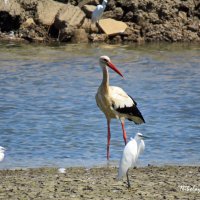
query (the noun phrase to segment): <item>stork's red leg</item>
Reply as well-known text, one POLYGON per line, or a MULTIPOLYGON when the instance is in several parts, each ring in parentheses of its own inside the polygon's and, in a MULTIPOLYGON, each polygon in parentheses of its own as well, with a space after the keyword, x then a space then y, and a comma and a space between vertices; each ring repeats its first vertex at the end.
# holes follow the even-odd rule
POLYGON ((125 144, 126 146, 127 142, 127 136, 124 125, 124 121, 121 121, 122 128, 123 132, 123 136, 125 144))
POLYGON ((110 142, 111 135, 110 130, 110 120, 107 120, 107 126, 108 130, 107 139, 107 160, 109 160, 110 154, 109 150, 110 142))

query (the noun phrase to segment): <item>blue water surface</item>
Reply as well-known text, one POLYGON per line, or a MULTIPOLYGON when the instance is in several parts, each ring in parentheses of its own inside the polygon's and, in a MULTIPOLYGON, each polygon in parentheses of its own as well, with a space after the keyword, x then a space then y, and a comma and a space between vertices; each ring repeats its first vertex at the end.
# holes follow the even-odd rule
MULTIPOLYGON (((140 160, 140 164, 145 165, 149 164, 158 165, 169 164, 192 165, 200 163, 199 149, 200 145, 200 49, 199 45, 177 44, 149 44, 140 46, 134 45, 75 45, 71 44, 56 46, 30 45, 10 43, 0 43, 0 145, 7 148, 5 160, 0 163, 0 168, 41 167, 45 166, 60 167, 106 165, 106 151, 107 133, 106 120, 103 114, 96 105, 95 95, 102 78, 102 73, 98 63, 99 56, 107 54, 123 74, 125 80, 110 70, 110 84, 121 87, 137 101, 138 107, 146 120, 146 124, 138 126, 132 122, 126 121, 126 128, 129 139, 139 131, 150 138, 146 141, 146 149, 140 160)), ((111 124, 111 162, 117 164, 121 156, 124 146, 120 122, 114 119, 111 124)))

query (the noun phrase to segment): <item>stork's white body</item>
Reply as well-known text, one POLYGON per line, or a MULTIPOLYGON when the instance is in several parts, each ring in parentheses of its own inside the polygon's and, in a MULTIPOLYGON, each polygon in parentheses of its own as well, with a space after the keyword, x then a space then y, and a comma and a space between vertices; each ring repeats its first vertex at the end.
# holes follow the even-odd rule
POLYGON ((121 76, 123 76, 119 70, 112 64, 109 57, 105 56, 101 56, 99 60, 99 62, 103 72, 103 79, 101 84, 98 89, 96 96, 96 101, 98 106, 105 115, 107 119, 108 130, 108 134, 107 155, 107 159, 109 159, 109 155, 110 135, 110 122, 112 118, 115 118, 120 119, 122 125, 123 135, 125 143, 126 145, 126 134, 124 126, 124 123, 125 119, 132 121, 137 124, 140 124, 145 122, 144 118, 140 112, 137 107, 137 103, 122 89, 118 87, 112 86, 109 85, 109 78, 108 67, 109 67, 119 74, 121 76))
POLYGON ((144 122, 142 118, 140 117, 135 116, 128 113, 122 112, 119 111, 122 110, 126 108, 136 107, 136 103, 135 102, 122 88, 114 86, 109 86, 105 89, 106 88, 102 85, 101 85, 98 90, 97 94, 96 95, 96 100, 97 104, 102 111, 105 115, 107 119, 111 120, 112 118, 116 118, 121 120, 122 121, 126 119, 128 119, 135 122, 137 124, 145 123, 144 122))

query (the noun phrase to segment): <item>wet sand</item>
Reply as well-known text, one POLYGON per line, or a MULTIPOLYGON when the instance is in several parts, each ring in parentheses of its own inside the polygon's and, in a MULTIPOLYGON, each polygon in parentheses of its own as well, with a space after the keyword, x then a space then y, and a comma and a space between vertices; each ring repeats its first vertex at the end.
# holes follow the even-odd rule
POLYGON ((59 173, 57 168, 41 168, 17 170, 0 170, 0 199, 5 200, 39 199, 43 200, 47 199, 72 200, 87 199, 107 200, 124 199, 128 200, 155 199, 200 199, 200 166, 173 166, 153 167, 155 166, 142 167, 130 170, 129 174, 132 188, 128 189, 126 182, 126 177, 121 181, 117 181, 115 178, 117 174, 117 168, 109 166, 110 167, 90 168, 92 169, 80 168, 67 168, 65 173, 59 173))

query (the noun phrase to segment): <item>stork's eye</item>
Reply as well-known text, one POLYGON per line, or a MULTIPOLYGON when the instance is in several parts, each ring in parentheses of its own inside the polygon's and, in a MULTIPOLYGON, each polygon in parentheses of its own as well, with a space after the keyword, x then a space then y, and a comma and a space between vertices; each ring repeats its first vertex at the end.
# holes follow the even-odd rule
POLYGON ((104 58, 103 61, 107 63, 108 62, 107 59, 104 58))

